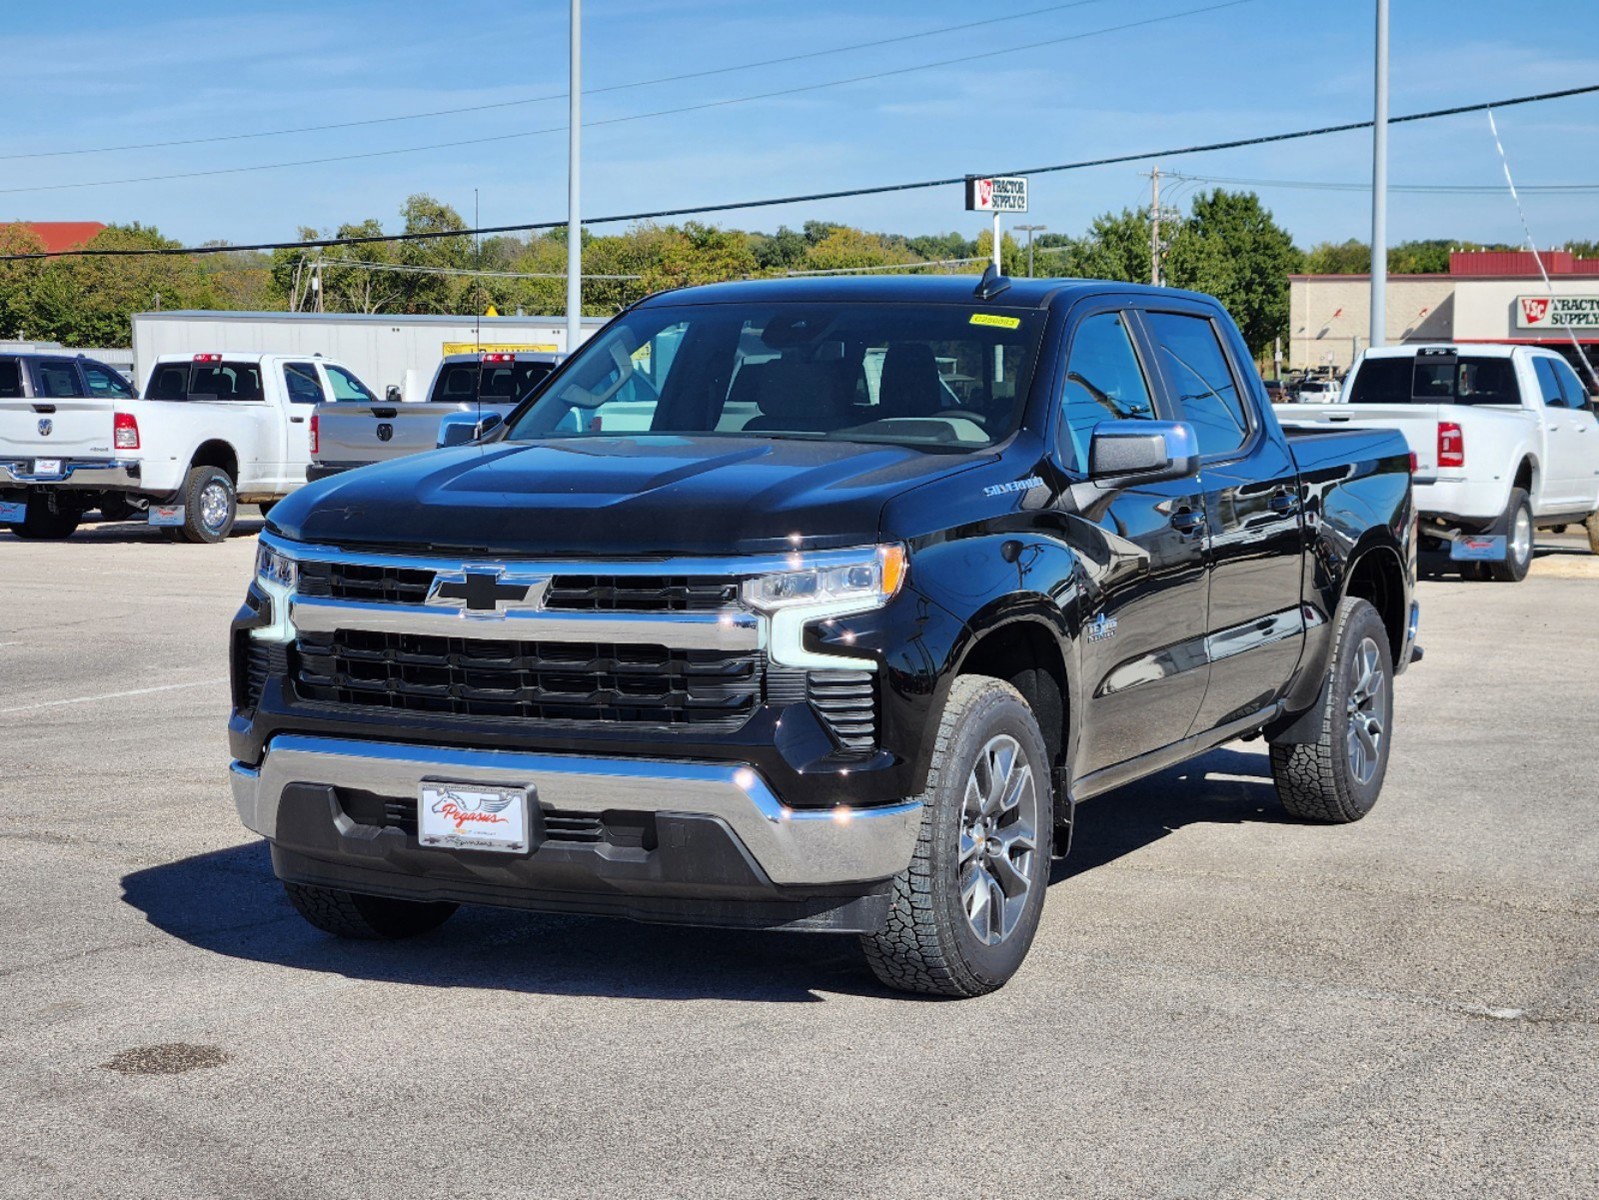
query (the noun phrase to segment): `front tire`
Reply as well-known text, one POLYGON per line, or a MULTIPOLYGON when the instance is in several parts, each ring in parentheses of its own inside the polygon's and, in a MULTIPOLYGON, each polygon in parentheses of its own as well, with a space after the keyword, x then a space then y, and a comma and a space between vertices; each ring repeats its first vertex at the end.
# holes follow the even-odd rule
POLYGON ((237 514, 237 504, 234 483, 226 471, 210 466, 196 466, 189 470, 182 492, 184 507, 184 523, 181 528, 181 535, 187 541, 204 544, 212 544, 224 541, 232 530, 237 514))
POLYGON ((1018 691, 1005 681, 984 676, 962 676, 953 683, 938 730, 923 803, 921 830, 910 866, 894 880, 889 914, 881 931, 861 937, 866 956, 876 977, 890 988, 933 995, 971 998, 998 989, 1019 969, 1040 922, 1050 866, 1053 817, 1050 759, 1035 716, 1018 691))
POLYGON ((1372 604, 1362 599, 1346 597, 1337 609, 1335 638, 1320 735, 1315 743, 1271 745, 1270 760, 1278 795, 1285 809, 1299 820, 1346 824, 1361 819, 1373 808, 1380 794, 1391 749, 1394 674, 1388 633, 1372 604))
POLYGON ((1534 528, 1530 499, 1525 489, 1513 488, 1505 514, 1497 522, 1495 532, 1503 534, 1507 540, 1506 558, 1502 561, 1484 564, 1488 577, 1498 582, 1520 582, 1526 578, 1533 558, 1534 528))
POLYGON ((459 908, 456 903, 410 901, 284 881, 284 886, 289 899, 301 916, 316 928, 339 937, 363 940, 390 940, 411 937, 432 931, 444 923, 459 908))

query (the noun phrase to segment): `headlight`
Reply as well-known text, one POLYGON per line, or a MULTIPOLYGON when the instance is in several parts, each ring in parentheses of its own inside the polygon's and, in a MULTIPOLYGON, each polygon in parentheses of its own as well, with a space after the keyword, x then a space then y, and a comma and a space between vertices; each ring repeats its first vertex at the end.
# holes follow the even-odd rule
POLYGON ((789 608, 846 605, 867 609, 885 603, 897 593, 905 578, 906 556, 904 546, 887 545, 856 552, 829 553, 810 556, 796 555, 795 568, 744 581, 742 593, 744 601, 750 608, 769 613, 789 608))
POLYGON ((297 581, 297 561, 261 542, 258 546, 256 574, 261 581, 292 590, 297 581))

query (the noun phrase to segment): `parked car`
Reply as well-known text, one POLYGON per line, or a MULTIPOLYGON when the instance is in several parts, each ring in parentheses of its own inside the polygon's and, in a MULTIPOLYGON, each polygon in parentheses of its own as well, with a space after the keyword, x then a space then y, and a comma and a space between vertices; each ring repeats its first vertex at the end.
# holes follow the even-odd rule
POLYGON ((1302 380, 1294 389, 1293 398, 1296 403, 1309 404, 1334 402, 1340 397, 1341 385, 1338 380, 1328 377, 1316 377, 1302 380))
POLYGON ((562 358, 558 354, 537 352, 450 354, 441 361, 425 402, 403 402, 396 396, 379 403, 374 397, 343 397, 318 409, 313 420, 311 479, 324 478, 358 466, 399 457, 436 447, 443 417, 467 412, 481 422, 502 418, 547 377, 562 358))
POLYGON ((1295 406, 1280 413, 1284 420, 1327 428, 1349 423, 1400 430, 1416 456, 1416 490, 1424 548, 1445 552, 1469 571, 1505 581, 1520 581, 1529 572, 1535 529, 1584 524, 1595 552, 1599 553, 1599 426, 1593 400, 1564 356, 1542 347, 1495 344, 1388 346, 1364 352, 1346 381, 1340 403, 1323 407, 1295 406))
POLYGON ((1392 744, 1393 680, 1415 653, 1411 489, 1407 445, 1391 430, 1284 431, 1271 413, 1240 334, 1218 302, 1202 295, 1113 283, 1009 280, 987 276, 761 281, 665 292, 630 308, 584 345, 547 386, 478 443, 368 467, 311 485, 273 510, 232 639, 231 781, 242 822, 269 840, 274 868, 303 917, 338 936, 395 938, 435 928, 462 902, 674 921, 857 933, 879 978, 906 990, 968 997, 1001 986, 1020 965, 1039 924, 1052 859, 1067 850, 1076 803, 1240 737, 1264 736, 1282 803, 1302 820, 1354 822, 1377 802, 1392 744), (648 362, 657 399, 652 421, 608 420, 648 362), (957 406, 940 379, 942 358, 974 382, 957 406))
POLYGON ((323 358, 259 353, 161 355, 153 364, 141 400, 109 386, 87 399, 66 404, 49 389, 66 385, 61 367, 30 368, 27 394, 0 400, 0 520, 25 539, 69 537, 88 510, 109 505, 198 542, 219 542, 231 532, 239 501, 259 504, 263 511, 304 483, 309 459, 310 414, 330 395, 370 392, 347 366, 323 358))

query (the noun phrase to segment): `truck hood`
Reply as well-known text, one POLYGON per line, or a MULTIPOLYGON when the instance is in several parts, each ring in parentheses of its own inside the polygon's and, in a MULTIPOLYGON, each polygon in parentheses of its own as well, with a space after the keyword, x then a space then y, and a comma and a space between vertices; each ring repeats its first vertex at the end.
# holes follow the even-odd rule
POLYGON ((754 553, 793 548, 795 534, 806 549, 865 544, 877 538, 884 502, 904 490, 993 461, 993 454, 936 454, 896 447, 799 440, 636 435, 523 443, 496 443, 429 452, 351 471, 302 488, 273 509, 268 526, 285 537, 314 543, 527 556, 651 557, 678 554, 754 553))

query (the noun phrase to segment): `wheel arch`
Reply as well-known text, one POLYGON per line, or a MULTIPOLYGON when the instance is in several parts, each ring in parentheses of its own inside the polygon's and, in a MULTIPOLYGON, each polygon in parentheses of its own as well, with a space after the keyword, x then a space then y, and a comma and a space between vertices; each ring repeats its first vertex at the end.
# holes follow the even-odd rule
POLYGON ((1409 621, 1405 565, 1399 549, 1385 542, 1376 542, 1359 551, 1346 570, 1340 598, 1355 597, 1372 604, 1388 633, 1392 660, 1398 669, 1405 646, 1409 621))
POLYGON ((239 459, 236 451, 230 443, 223 439, 213 438, 201 443, 190 458, 189 467, 209 466, 225 471, 236 488, 239 478, 239 459))

